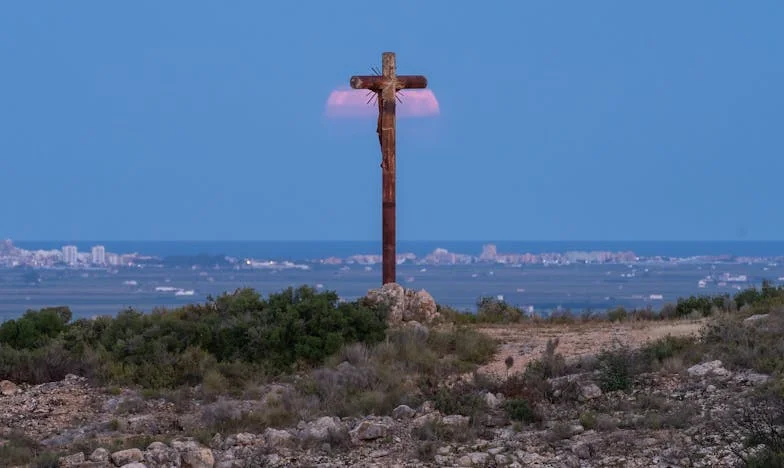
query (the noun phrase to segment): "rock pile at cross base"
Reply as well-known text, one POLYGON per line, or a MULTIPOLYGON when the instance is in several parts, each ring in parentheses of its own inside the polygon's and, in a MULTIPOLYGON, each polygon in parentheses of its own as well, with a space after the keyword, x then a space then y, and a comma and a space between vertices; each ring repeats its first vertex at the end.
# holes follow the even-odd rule
POLYGON ((430 324, 439 318, 436 301, 425 289, 418 291, 407 289, 396 283, 388 283, 377 289, 370 290, 366 297, 371 303, 384 306, 388 308, 387 319, 391 325, 403 325, 409 322, 416 322, 422 324, 430 324))
MULTIPOLYGON (((730 449, 741 442, 742 436, 727 425, 715 424, 730 404, 743 399, 768 378, 761 374, 728 371, 718 360, 694 366, 681 375, 642 375, 646 382, 629 392, 601 392, 592 373, 557 378, 551 382, 558 392, 576 388, 575 397, 569 401, 545 405, 541 424, 523 425, 509 421, 505 415, 503 395, 486 393, 482 398, 488 409, 479 421, 460 414, 441 414, 429 400, 417 408, 399 406, 388 416, 369 416, 358 418, 317 417, 289 427, 268 428, 258 433, 213 434, 195 439, 208 406, 222 404, 238 408, 268 400, 231 400, 199 405, 189 413, 176 413, 173 404, 162 400, 145 400, 131 413, 119 411, 131 401, 142 401, 129 389, 116 396, 89 385, 84 378, 70 375, 62 381, 33 386, 3 382, 0 400, 0 441, 13 430, 21 431, 50 448, 70 454, 59 459, 61 468, 163 468, 219 468, 305 466, 384 466, 608 467, 613 466, 640 467, 733 466, 739 461, 730 449), (111 449, 113 441, 143 434, 161 439, 139 448, 111 449), (450 441, 427 435, 426 426, 455 434, 474 434, 470 440, 450 441), (609 419, 590 428, 580 415, 587 410, 602 411, 609 419), (82 452, 73 449, 74 444, 87 440, 104 442, 103 447, 82 452), (667 424, 647 423, 654 406, 660 408, 657 417, 682 418, 667 424)), ((267 389, 269 393, 279 392, 286 387, 275 383, 267 389)))

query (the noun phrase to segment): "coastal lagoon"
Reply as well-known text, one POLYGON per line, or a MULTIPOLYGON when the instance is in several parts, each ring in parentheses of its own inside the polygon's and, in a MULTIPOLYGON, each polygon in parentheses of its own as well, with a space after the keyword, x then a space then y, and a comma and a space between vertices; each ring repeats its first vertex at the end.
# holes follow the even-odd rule
MULTIPOLYGON (((749 264, 727 263, 683 264, 593 264, 508 266, 499 264, 446 265, 398 265, 398 282, 409 288, 426 289, 441 303, 460 309, 473 310, 478 298, 485 296, 501 297, 510 303, 544 314, 560 308, 580 312, 587 309, 602 311, 619 305, 629 308, 652 307, 657 310, 664 304, 692 294, 731 294, 767 279, 779 284, 784 275, 784 267, 776 264, 749 264)), ((336 291, 341 298, 351 300, 380 285, 380 266, 355 265, 346 266, 312 265, 309 270, 289 269, 285 270, 146 266, 114 269, 0 269, 0 320, 15 318, 26 310, 59 305, 70 306, 76 318, 112 314, 129 307, 147 312, 156 307, 171 307, 204 301, 209 297, 244 287, 252 287, 265 295, 292 286, 309 285, 318 289, 336 291)))

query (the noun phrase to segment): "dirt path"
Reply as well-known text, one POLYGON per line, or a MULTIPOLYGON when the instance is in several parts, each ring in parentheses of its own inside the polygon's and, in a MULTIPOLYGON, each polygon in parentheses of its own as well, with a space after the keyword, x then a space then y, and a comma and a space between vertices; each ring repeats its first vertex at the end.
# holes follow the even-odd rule
POLYGON ((499 326, 482 326, 479 330, 497 339, 500 343, 499 350, 491 362, 483 366, 479 371, 500 376, 506 375, 507 369, 504 361, 511 355, 514 359, 514 364, 509 372, 513 373, 523 371, 529 362, 538 358, 544 350, 548 339, 559 338, 557 351, 567 359, 597 354, 617 342, 633 347, 638 347, 649 341, 655 340, 669 335, 682 336, 696 334, 705 322, 690 320, 656 322, 650 321, 619 323, 614 324, 603 322, 556 325, 552 324, 535 324, 531 323, 499 326))

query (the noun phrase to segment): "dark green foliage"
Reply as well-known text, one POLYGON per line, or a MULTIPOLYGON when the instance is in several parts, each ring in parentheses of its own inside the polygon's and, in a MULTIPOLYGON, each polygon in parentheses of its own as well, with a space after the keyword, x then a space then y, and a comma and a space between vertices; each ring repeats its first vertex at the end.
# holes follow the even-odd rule
POLYGON ((66 307, 43 308, 39 311, 28 310, 20 319, 7 321, 0 325, 0 344, 4 344, 17 349, 31 349, 41 347, 64 331, 71 318, 71 310, 66 307))
POLYGON ((476 322, 483 323, 517 323, 526 318, 522 310, 494 297, 483 297, 478 300, 477 307, 476 322))
POLYGON ((633 369, 634 361, 633 351, 623 346, 615 349, 602 352, 599 356, 600 378, 600 383, 602 390, 606 391, 627 390, 631 388, 632 380, 635 370, 633 369))
POLYGON ((537 416, 526 400, 518 399, 513 399, 505 402, 504 407, 509 418, 514 421, 519 421, 527 423, 537 422, 537 416))
POLYGON ((623 321, 627 319, 628 314, 625 308, 621 307, 616 308, 611 310, 607 312, 607 318, 612 322, 618 322, 623 321))
POLYGON ((686 316, 696 312, 701 314, 706 317, 712 314, 714 308, 722 309, 725 304, 725 300, 729 300, 729 295, 719 295, 715 296, 691 296, 687 298, 679 298, 676 307, 676 315, 680 317, 686 316))
POLYGON ((752 288, 747 289, 735 295, 734 300, 738 310, 745 305, 752 306, 763 304, 773 305, 776 304, 782 304, 784 301, 784 286, 773 286, 770 281, 764 279, 760 289, 752 288))
POLYGON ((694 338, 690 337, 675 337, 668 335, 668 336, 652 342, 642 347, 640 351, 642 355, 646 358, 648 362, 655 363, 660 363, 666 359, 683 353, 695 344, 694 338))
MULTIPOLYGON (((0 379, 15 376, 13 380, 38 382, 43 379, 60 378, 67 372, 85 374, 102 382, 140 385, 146 388, 166 388, 200 383, 209 370, 225 371, 225 377, 243 380, 260 372, 277 373, 288 371, 295 367, 316 365, 348 343, 357 342, 373 343, 382 340, 386 331, 385 312, 358 302, 340 303, 335 292, 318 293, 308 287, 288 289, 263 299, 253 289, 241 289, 205 303, 145 314, 130 309, 121 312, 115 317, 102 317, 92 320, 81 319, 69 324, 70 312, 65 307, 26 313, 21 319, 4 323, 0 329, 0 379)), ((213 372, 211 382, 215 384, 224 382, 213 372)))
POLYGON ((486 403, 481 397, 479 389, 472 385, 465 383, 458 383, 451 387, 440 386, 432 397, 435 408, 446 415, 461 415, 470 417, 472 422, 478 421, 479 417, 486 414, 487 407, 486 403))

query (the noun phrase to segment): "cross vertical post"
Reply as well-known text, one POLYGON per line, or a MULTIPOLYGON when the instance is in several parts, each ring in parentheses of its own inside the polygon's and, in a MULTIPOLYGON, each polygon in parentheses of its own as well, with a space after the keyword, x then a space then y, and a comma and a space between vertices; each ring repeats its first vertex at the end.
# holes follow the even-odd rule
MULTIPOLYGON (((382 284, 395 282, 396 278, 396 101, 396 91, 395 86, 385 86, 381 94, 380 134, 382 157, 382 231, 383 265, 382 284)), ((396 77, 396 62, 394 53, 383 53, 382 58, 382 75, 388 80, 394 81, 396 77)))
POLYGON ((377 131, 381 148, 382 158, 381 166, 382 170, 382 284, 392 283, 396 281, 396 98, 396 92, 402 89, 419 89, 427 87, 427 79, 423 76, 396 76, 396 60, 394 52, 383 52, 382 57, 382 74, 378 76, 353 76, 350 81, 351 87, 355 89, 366 89, 375 93, 378 101, 379 113, 377 131))

